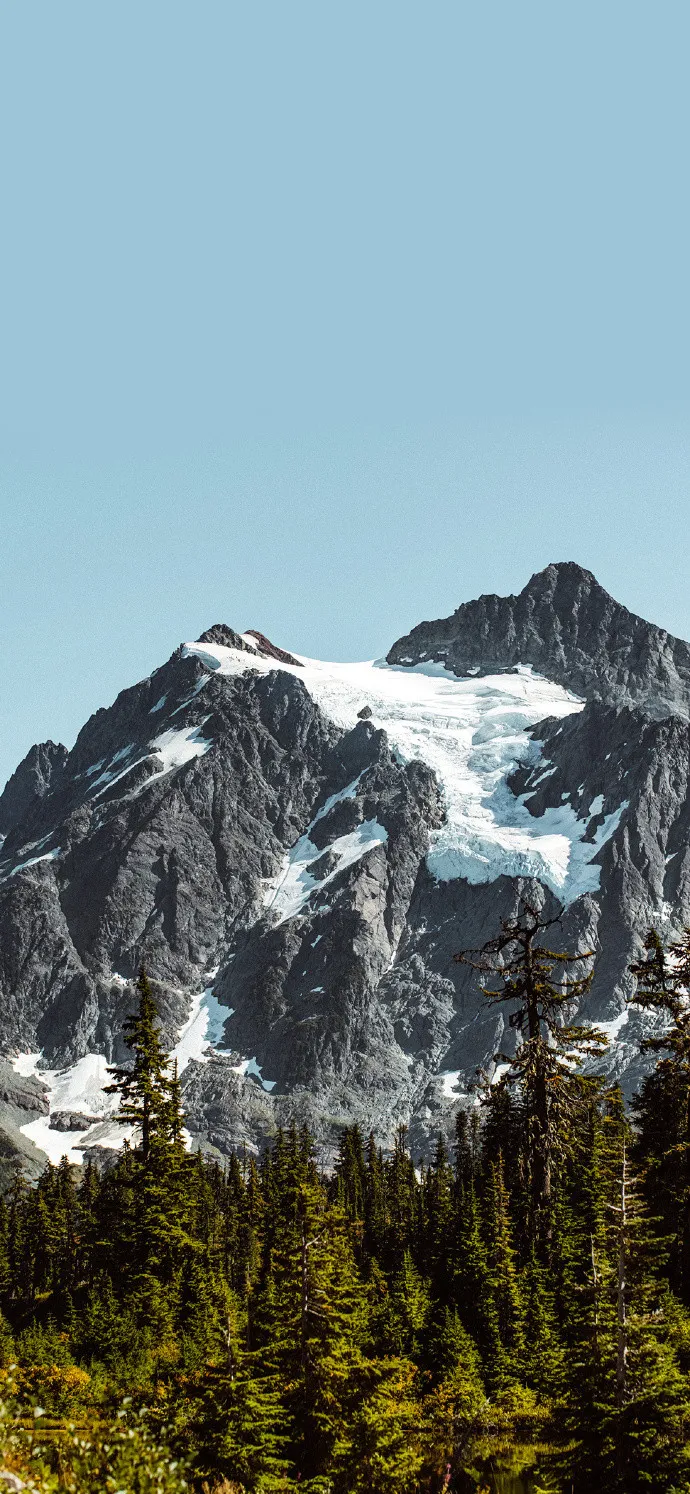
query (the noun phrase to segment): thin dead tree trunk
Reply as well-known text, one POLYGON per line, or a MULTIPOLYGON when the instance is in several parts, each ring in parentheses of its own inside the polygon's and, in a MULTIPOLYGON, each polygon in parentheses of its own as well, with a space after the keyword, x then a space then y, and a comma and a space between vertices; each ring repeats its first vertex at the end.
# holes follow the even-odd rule
POLYGON ((594 1242, 594 1236, 590 1235, 591 1247, 592 1274, 593 1284, 593 1304, 594 1310, 593 1333, 593 1342, 594 1356, 598 1365, 599 1361, 599 1293, 600 1277, 597 1269, 594 1242))

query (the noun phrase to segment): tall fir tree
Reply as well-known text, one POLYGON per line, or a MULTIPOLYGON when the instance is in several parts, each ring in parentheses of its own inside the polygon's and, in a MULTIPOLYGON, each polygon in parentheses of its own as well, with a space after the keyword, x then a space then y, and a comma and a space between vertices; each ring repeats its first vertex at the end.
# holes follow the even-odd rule
POLYGON ((172 1141, 176 1115, 173 1082, 169 1073, 169 1060, 160 1038, 157 1009, 148 977, 142 966, 136 985, 138 996, 138 1010, 125 1020, 124 1041, 134 1056, 131 1066, 113 1066, 107 1070, 113 1077, 113 1083, 105 1087, 105 1094, 120 1094, 119 1111, 116 1118, 120 1124, 134 1127, 139 1136, 143 1161, 147 1164, 157 1143, 172 1141))
POLYGON ((519 1033, 519 1044, 514 1055, 496 1054, 496 1060, 508 1064, 504 1084, 518 1087, 525 1110, 525 1154, 529 1177, 529 1246, 546 1258, 552 1227, 554 1159, 570 1123, 573 1072, 586 1056, 603 1053, 607 1040, 593 1027, 568 1021, 568 1007, 588 992, 594 971, 572 975, 571 968, 593 959, 591 950, 575 954, 553 950, 542 943, 540 936, 560 922, 560 916, 546 920, 524 897, 516 917, 502 921, 500 933, 476 950, 459 952, 454 959, 470 966, 485 980, 488 974, 501 982, 491 989, 483 988, 486 999, 493 1005, 509 1005, 509 1025, 519 1033))

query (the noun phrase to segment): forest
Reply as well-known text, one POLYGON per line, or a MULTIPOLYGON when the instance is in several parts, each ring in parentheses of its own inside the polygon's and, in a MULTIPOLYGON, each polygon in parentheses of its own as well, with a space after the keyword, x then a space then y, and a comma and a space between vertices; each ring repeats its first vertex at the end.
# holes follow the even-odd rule
POLYGON ((653 928, 647 933, 630 1002, 646 1010, 646 1077, 630 1107, 606 1075, 606 1041, 598 1029, 573 1019, 592 980, 592 956, 551 949, 555 924, 525 901, 483 949, 456 956, 474 969, 487 1001, 506 1008, 515 1048, 480 1075, 466 1106, 458 1106, 453 1139, 438 1138, 431 1162, 413 1157, 404 1125, 388 1151, 355 1127, 343 1130, 334 1168, 319 1169, 313 1140, 305 1130, 279 1131, 261 1157, 243 1153, 226 1162, 187 1149, 178 1076, 160 1042, 154 988, 142 970, 125 1033, 132 1062, 110 1071, 122 1121, 136 1130, 107 1167, 48 1166, 34 1187, 17 1174, 0 1203, 0 1488, 121 1494, 275 1494, 295 1490, 319 1494, 600 1494, 690 1494, 690 930, 667 948, 653 928))

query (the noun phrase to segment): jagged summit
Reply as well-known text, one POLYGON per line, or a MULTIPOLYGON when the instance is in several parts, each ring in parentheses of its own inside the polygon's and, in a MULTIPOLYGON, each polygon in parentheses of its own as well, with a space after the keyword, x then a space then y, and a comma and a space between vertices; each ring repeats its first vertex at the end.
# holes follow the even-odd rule
POLYGON ((469 1079, 516 1039, 452 954, 481 944, 525 888, 552 909, 564 905, 562 938, 568 947, 600 951, 586 1012, 614 1038, 608 1069, 633 1090, 639 1076, 640 1015, 624 1005, 641 936, 652 922, 671 934, 690 920, 690 648, 622 607, 580 565, 565 563, 538 571, 516 597, 481 596, 442 621, 420 624, 382 660, 351 664, 295 657, 260 634, 217 623, 85 723, 71 751, 48 742, 31 749, 0 797, 0 1053, 11 1063, 3 1128, 21 1150, 34 1142, 56 1162, 68 1147, 72 1161, 119 1143, 101 1092, 107 1063, 123 1058, 122 1024, 132 1002, 128 984, 143 961, 156 990, 165 1041, 178 1057, 189 1134, 225 1157, 239 1146, 258 1147, 277 1125, 307 1122, 331 1156, 343 1125, 355 1122, 389 1142, 402 1120, 417 1152, 431 1152, 439 1129, 449 1136, 469 1079))
POLYGON ((274 644, 261 632, 252 628, 240 634, 226 624, 216 624, 204 632, 198 641, 200 643, 219 644, 223 647, 259 654, 263 658, 272 659, 284 664, 301 668, 301 661, 290 653, 274 644))
POLYGON ((608 594, 592 573, 573 562, 561 562, 536 573, 517 596, 484 595, 459 607, 450 617, 420 624, 393 646, 387 657, 390 664, 413 664, 426 661, 440 661, 456 675, 492 674, 527 665, 584 697, 618 705, 636 705, 652 718, 661 719, 671 714, 690 716, 690 645, 632 613, 608 594))
POLYGON ((7 836, 35 801, 44 798, 54 784, 68 757, 68 748, 49 740, 33 746, 11 776, 0 796, 0 836, 7 836))

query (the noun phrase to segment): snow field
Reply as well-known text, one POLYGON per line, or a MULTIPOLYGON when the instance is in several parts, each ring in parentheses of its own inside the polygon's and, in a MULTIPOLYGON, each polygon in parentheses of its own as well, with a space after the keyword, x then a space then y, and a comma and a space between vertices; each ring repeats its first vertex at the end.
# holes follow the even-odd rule
MULTIPOLYGON (((545 717, 563 718, 583 710, 584 702, 559 686, 522 667, 514 674, 458 679, 441 664, 390 667, 380 660, 353 664, 327 663, 304 658, 301 667, 279 665, 301 681, 327 716, 346 730, 355 726, 362 706, 371 707, 373 725, 384 728, 395 751, 405 763, 419 757, 435 771, 444 795, 447 822, 433 834, 428 866, 439 881, 463 877, 472 883, 485 883, 502 875, 539 877, 565 904, 599 887, 600 870, 592 860, 617 828, 626 802, 607 815, 591 843, 582 841, 591 817, 602 810, 599 794, 583 819, 567 801, 536 818, 530 815, 524 797, 515 798, 505 780, 519 762, 540 762, 540 746, 527 736, 526 729, 545 717)), ((299 912, 314 884, 309 882, 308 830, 291 852, 271 904, 282 919, 299 912)), ((275 670, 275 661, 217 645, 188 643, 184 652, 200 657, 209 669, 231 676, 251 670, 275 670)), ((553 770, 545 762, 544 775, 553 770)))
MULTIPOLYGON (((11 1061, 16 1072, 23 1077, 34 1075, 47 1085, 50 1113, 22 1126, 21 1131, 57 1165, 64 1154, 76 1165, 83 1161, 82 1147, 96 1145, 118 1149, 126 1138, 131 1139, 132 1127, 120 1125, 113 1117, 119 1106, 118 1095, 105 1095, 103 1087, 113 1081, 107 1072, 108 1060, 103 1054, 91 1053, 63 1070, 39 1069, 40 1053, 18 1055, 11 1061), (94 1117, 95 1123, 81 1131, 61 1132, 50 1127, 50 1114, 61 1111, 72 1111, 94 1117)), ((193 997, 190 1015, 180 1032, 177 1044, 170 1056, 171 1061, 177 1060, 178 1073, 182 1073, 192 1059, 205 1063, 208 1048, 221 1042, 225 1022, 232 1014, 232 1009, 222 1006, 210 988, 193 997)), ((237 1072, 257 1073, 265 1089, 274 1087, 261 1079, 254 1059, 247 1059, 237 1072)))
MULTIPOLYGON (((589 822, 603 811, 603 796, 598 794, 582 819, 567 801, 534 819, 527 808, 528 794, 516 799, 505 781, 519 762, 540 763, 540 745, 529 738, 526 730, 545 717, 563 718, 583 710, 583 701, 524 667, 515 674, 458 679, 441 664, 390 667, 382 661, 344 664, 302 659, 302 667, 283 665, 258 653, 255 640, 247 638, 252 654, 209 644, 187 643, 185 652, 199 657, 209 670, 231 676, 254 670, 267 673, 278 668, 300 679, 324 713, 345 730, 355 726, 363 706, 370 706, 373 725, 385 729, 393 749, 404 763, 419 758, 435 771, 445 800, 446 823, 432 834, 428 863, 431 873, 440 881, 463 877, 472 883, 488 883, 503 874, 539 877, 565 904, 598 887, 600 871, 592 859, 616 830, 627 802, 605 817, 591 842, 582 840, 589 822)), ((118 1097, 103 1095, 108 1060, 101 1054, 90 1054, 65 1070, 37 1070, 40 1055, 20 1055, 12 1061, 18 1074, 37 1074, 48 1086, 51 1111, 72 1110, 94 1117, 94 1123, 81 1133, 51 1131, 48 1115, 21 1128, 56 1164, 64 1154, 80 1163, 84 1145, 120 1146, 128 1129, 113 1121, 118 1097)), ((320 880, 309 869, 322 854, 308 832, 340 800, 356 794, 357 780, 328 801, 288 855, 278 877, 266 886, 264 905, 281 922, 298 914, 313 892, 388 838, 385 829, 372 819, 326 848, 338 861, 334 870, 320 880)), ((222 1053, 223 1028, 233 1009, 221 1006, 210 988, 196 995, 173 1054, 181 1073, 191 1060, 206 1062, 209 1046, 222 1053)), ((165 730, 149 744, 148 756, 158 756, 156 778, 207 752, 212 744, 202 734, 203 722, 195 727, 165 730)), ((134 747, 120 750, 106 767, 103 760, 86 771, 96 798, 145 758, 126 763, 134 747)), ((254 1076, 268 1092, 276 1082, 264 1079, 255 1056, 232 1067, 240 1076, 254 1076)), ((439 1074, 445 1099, 457 1098, 458 1072, 439 1074)), ((601 1027, 614 1039, 627 1019, 627 1011, 601 1027)), ((537 782, 555 770, 546 762, 537 782)), ((37 855, 22 866, 47 859, 37 855)), ((164 697, 151 710, 164 707, 164 697)))
POLYGON ((305 833, 287 855, 283 867, 277 877, 267 884, 264 896, 264 908, 273 914, 278 925, 298 914, 308 902, 314 890, 324 888, 344 869, 358 860, 373 847, 387 842, 387 831, 375 820, 364 821, 354 831, 339 837, 321 851, 310 838, 310 832, 319 820, 323 819, 336 803, 355 797, 361 773, 354 781, 341 791, 332 795, 321 808, 305 833), (337 866, 326 876, 319 878, 312 874, 310 867, 327 853, 337 858, 337 866))

